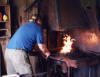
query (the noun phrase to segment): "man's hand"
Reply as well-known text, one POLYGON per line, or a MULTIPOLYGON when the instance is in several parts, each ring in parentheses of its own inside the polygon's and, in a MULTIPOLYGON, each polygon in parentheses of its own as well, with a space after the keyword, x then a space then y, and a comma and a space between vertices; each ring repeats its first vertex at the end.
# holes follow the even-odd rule
POLYGON ((48 56, 50 56, 50 52, 49 51, 45 45, 46 44, 38 44, 39 49, 40 49, 43 54, 43 55, 47 60, 48 56))

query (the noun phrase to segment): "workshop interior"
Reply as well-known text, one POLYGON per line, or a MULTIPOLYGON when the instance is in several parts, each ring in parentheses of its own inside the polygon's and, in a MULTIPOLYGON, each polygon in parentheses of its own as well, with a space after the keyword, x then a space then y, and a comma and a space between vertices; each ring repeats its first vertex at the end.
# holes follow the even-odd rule
POLYGON ((39 25, 42 27, 43 33, 44 42, 46 45, 51 54, 50 55, 46 60, 43 56, 42 57, 40 51, 37 47, 32 49, 32 53, 28 54, 30 62, 32 66, 31 68, 33 69, 34 73, 33 72, 33 77, 100 77, 100 28, 100 0, 0 0, 0 77, 31 77, 30 74, 22 75, 18 73, 9 75, 7 75, 7 71, 6 62, 4 56, 6 48, 8 42, 21 25, 25 24, 23 23, 29 22, 30 18, 35 18, 36 16, 40 16, 42 20, 42 25, 39 25))

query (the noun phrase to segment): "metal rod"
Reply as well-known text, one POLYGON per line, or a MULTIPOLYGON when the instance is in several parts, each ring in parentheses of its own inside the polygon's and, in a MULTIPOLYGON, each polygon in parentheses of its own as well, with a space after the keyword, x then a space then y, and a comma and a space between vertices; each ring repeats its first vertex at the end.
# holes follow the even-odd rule
POLYGON ((91 67, 89 67, 89 77, 91 77, 91 67))
POLYGON ((70 77, 70 67, 68 67, 68 77, 70 77))
POLYGON ((21 77, 26 76, 24 77, 33 76, 31 75, 36 76, 42 76, 48 73, 46 72, 44 72, 42 73, 31 74, 27 74, 21 75, 19 74, 21 77))

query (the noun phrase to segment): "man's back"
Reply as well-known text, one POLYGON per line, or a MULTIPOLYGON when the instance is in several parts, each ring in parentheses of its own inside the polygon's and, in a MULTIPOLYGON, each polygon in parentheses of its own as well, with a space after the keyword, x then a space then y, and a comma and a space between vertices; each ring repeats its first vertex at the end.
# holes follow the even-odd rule
POLYGON ((21 26, 13 36, 9 42, 7 46, 7 48, 12 49, 23 49, 27 51, 31 51, 35 44, 38 43, 43 43, 42 28, 41 30, 40 26, 32 22, 28 22, 30 23, 27 23, 21 26))

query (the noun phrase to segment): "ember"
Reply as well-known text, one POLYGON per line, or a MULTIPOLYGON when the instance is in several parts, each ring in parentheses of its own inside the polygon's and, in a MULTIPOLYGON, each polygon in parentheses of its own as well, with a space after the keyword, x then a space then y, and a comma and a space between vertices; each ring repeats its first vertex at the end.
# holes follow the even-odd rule
POLYGON ((73 41, 75 41, 75 39, 72 39, 71 36, 70 36, 66 34, 64 38, 63 39, 63 43, 64 45, 61 50, 60 53, 65 54, 71 52, 72 48, 73 41))

